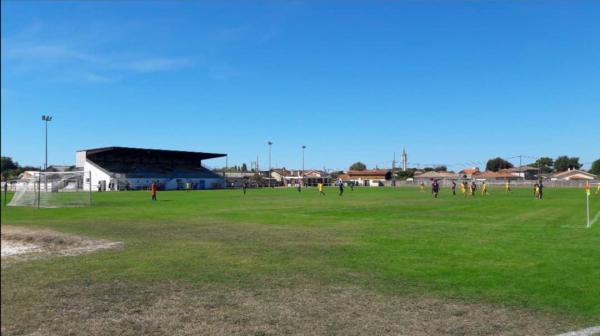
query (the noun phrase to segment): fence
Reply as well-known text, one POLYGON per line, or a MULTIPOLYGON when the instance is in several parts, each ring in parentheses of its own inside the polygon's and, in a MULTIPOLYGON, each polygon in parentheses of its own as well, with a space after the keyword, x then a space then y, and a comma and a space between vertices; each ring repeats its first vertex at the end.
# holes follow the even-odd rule
MULTIPOLYGON (((568 181, 560 180, 543 180, 544 187, 557 188, 583 188, 588 183, 593 186, 599 184, 600 180, 572 180, 568 181)), ((517 188, 521 187, 528 188, 532 187, 539 180, 511 180, 510 183, 511 188, 517 188)), ((421 181, 400 181, 396 180, 396 187, 415 187, 420 185, 421 181)), ((485 180, 486 184, 491 187, 504 187, 507 181, 503 180, 485 180)), ((437 180, 441 187, 450 187, 453 180, 445 179, 443 180, 437 180)), ((392 181, 386 181, 386 186, 392 186, 392 181)), ((458 183, 464 180, 462 179, 455 179, 454 181, 458 183)), ((475 179, 474 181, 479 184, 484 181, 475 179)), ((424 184, 429 185, 429 180, 424 184)), ((470 182, 474 180, 467 180, 470 182)))

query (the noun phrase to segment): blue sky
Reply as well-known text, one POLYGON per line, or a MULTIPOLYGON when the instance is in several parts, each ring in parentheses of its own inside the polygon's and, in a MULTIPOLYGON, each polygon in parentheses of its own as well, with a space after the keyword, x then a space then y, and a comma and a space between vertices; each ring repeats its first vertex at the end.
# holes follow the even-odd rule
MULTIPOLYGON (((266 169, 269 140, 273 141, 272 166, 301 167, 301 145, 306 145, 306 166, 312 168, 345 169, 358 159, 371 167, 390 167, 394 151, 398 155, 406 147, 411 165, 444 164, 455 170, 483 163, 492 156, 511 158, 521 154, 529 157, 573 155, 588 163, 600 157, 600 19, 600 1, 426 1, 232 2, 2 1, 1 63, 2 155, 11 156, 22 164, 43 165, 44 155, 44 127, 41 114, 53 115, 49 135, 49 160, 51 164, 74 164, 75 150, 113 145, 229 153, 229 165, 253 162, 257 156, 266 169)), ((225 159, 205 162, 213 166, 225 165, 225 159)))

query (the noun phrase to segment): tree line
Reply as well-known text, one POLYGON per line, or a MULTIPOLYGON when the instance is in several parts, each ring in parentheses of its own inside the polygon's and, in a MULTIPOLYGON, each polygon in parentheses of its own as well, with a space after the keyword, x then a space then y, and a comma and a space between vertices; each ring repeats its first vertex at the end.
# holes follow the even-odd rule
POLYGON ((10 157, 1 156, 0 161, 0 173, 3 179, 11 179, 16 178, 25 171, 36 171, 40 170, 40 167, 26 166, 22 166, 17 162, 10 157))
MULTIPOLYGON (((540 172, 545 174, 563 172, 572 169, 579 169, 584 165, 579 162, 579 157, 571 157, 564 155, 553 159, 549 157, 542 157, 532 163, 525 165, 531 167, 538 168, 540 172)), ((496 157, 487 161, 485 170, 497 172, 503 169, 514 168, 514 165, 510 162, 500 157, 496 157)), ((436 167, 425 167, 421 169, 409 168, 405 171, 401 171, 397 172, 397 178, 406 178, 413 177, 417 170, 426 172, 430 171, 445 172, 449 169, 445 166, 438 166, 436 167)), ((352 164, 349 168, 349 170, 363 171, 367 169, 367 165, 359 161, 352 164)), ((600 158, 592 163, 591 169, 588 171, 591 173, 600 176, 600 158)))
MULTIPOLYGON (((549 157, 541 157, 534 162, 527 165, 526 166, 537 168, 544 174, 562 172, 573 169, 579 169, 584 165, 579 162, 579 157, 571 157, 564 155, 553 159, 549 157)), ((506 160, 499 157, 497 157, 487 161, 486 170, 498 172, 503 169, 514 168, 513 164, 506 160)), ((600 175, 600 158, 592 163, 592 168, 588 171, 593 174, 600 175)))

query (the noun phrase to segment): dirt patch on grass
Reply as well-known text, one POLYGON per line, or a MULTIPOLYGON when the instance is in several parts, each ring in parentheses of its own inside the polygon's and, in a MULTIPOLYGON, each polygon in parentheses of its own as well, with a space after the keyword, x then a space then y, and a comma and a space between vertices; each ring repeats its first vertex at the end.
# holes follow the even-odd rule
POLYGON ((550 335, 573 329, 572 324, 554 316, 518 309, 512 309, 484 304, 428 298, 402 297, 388 295, 353 287, 339 287, 312 285, 286 288, 264 288, 253 290, 243 290, 212 286, 196 287, 179 282, 143 285, 119 282, 105 283, 91 283, 62 286, 36 290, 38 298, 32 307, 17 303, 20 296, 30 296, 35 293, 20 293, 17 288, 12 288, 7 295, 2 297, 2 335, 69 335, 74 334, 101 335, 334 335, 550 335))
POLYGON ((99 250, 108 249, 119 248, 124 245, 119 242, 113 242, 105 240, 97 240, 75 235, 70 235, 49 230, 38 230, 2 225, 0 234, 2 250, 2 268, 9 266, 12 262, 58 256, 70 256, 88 253, 99 250))

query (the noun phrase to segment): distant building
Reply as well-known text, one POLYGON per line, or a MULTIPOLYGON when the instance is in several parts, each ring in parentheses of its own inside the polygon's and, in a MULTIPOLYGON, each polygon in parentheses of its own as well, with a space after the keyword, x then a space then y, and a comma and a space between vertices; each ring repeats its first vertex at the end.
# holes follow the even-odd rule
POLYGON ((225 172, 225 178, 227 183, 227 187, 238 187, 236 188, 242 187, 243 183, 247 182, 250 187, 251 183, 251 179, 257 174, 253 172, 225 172))
POLYGON ((347 171, 342 179, 347 178, 347 182, 352 182, 356 185, 365 186, 383 186, 386 181, 392 180, 392 174, 391 170, 383 169, 376 169, 374 170, 365 170, 361 171, 353 170, 347 171))
POLYGON ((465 177, 469 179, 474 178, 476 178, 476 175, 480 174, 480 172, 479 168, 473 167, 475 168, 470 168, 464 169, 459 172, 459 174, 461 178, 465 178, 465 177))
POLYGON ((42 171, 47 172, 69 172, 78 170, 82 170, 81 169, 77 169, 76 166, 60 165, 50 165, 44 170, 42 171))
POLYGON ((477 174, 475 178, 478 179, 490 181, 507 181, 518 180, 522 179, 519 175, 514 173, 507 169, 506 170, 502 170, 497 172, 489 171, 482 172, 479 174, 477 174))
POLYGON ((326 172, 321 171, 317 170, 296 170, 276 169, 272 171, 271 176, 279 182, 283 186, 293 187, 303 183, 307 186, 315 186, 320 183, 325 185, 329 185, 331 179, 326 172))
POLYGON ((551 180, 560 180, 564 181, 579 180, 593 180, 598 178, 598 176, 587 172, 575 169, 570 169, 570 170, 554 174, 551 178, 551 180))
POLYGON ((416 181, 422 182, 432 180, 450 180, 457 179, 461 177, 459 174, 442 171, 438 172, 434 171, 428 171, 430 172, 426 172, 419 174, 415 174, 413 178, 416 181))
POLYGON ((271 173, 271 177, 278 181, 281 185, 290 187, 301 183, 302 179, 302 174, 301 170, 292 171, 284 169, 274 169, 271 173))
POLYGON ((517 167, 505 169, 504 171, 508 171, 511 172, 522 179, 530 180, 537 179, 539 172, 539 168, 528 166, 520 166, 522 167, 517 167))
POLYGON ((185 189, 188 184, 194 189, 207 189, 220 188, 224 186, 224 178, 202 166, 202 161, 225 156, 225 154, 167 150, 120 147, 106 147, 76 151, 76 167, 87 172, 91 172, 91 182, 87 176, 84 186, 88 189, 91 183, 91 189, 100 191, 112 190, 146 189, 153 183, 157 184, 159 189, 166 190, 185 189))

